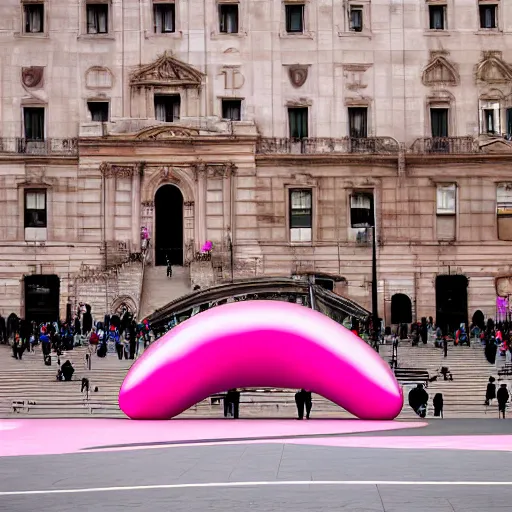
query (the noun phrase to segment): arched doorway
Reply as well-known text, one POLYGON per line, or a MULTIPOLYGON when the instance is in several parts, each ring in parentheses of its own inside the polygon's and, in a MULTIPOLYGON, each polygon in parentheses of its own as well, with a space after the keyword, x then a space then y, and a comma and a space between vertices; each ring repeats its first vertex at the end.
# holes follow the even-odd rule
POLYGON ((477 326, 484 331, 485 327, 485 318, 483 312, 480 310, 476 310, 473 315, 472 319, 472 323, 477 326))
POLYGON ((412 323, 412 304, 411 300, 407 295, 398 293, 392 296, 391 301, 391 324, 408 324, 412 323))
POLYGON ((165 265, 167 254, 173 265, 183 265, 183 196, 179 188, 174 185, 167 184, 160 187, 155 194, 155 235, 154 239, 155 247, 155 265, 165 265))
POLYGON ((460 323, 468 324, 468 279, 462 275, 442 275, 436 277, 436 324, 442 329, 443 333, 454 332, 459 328, 460 323))

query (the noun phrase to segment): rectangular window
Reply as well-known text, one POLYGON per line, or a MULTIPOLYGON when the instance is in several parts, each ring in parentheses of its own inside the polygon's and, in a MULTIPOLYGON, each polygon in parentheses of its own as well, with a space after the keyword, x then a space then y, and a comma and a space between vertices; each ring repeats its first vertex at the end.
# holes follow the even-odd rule
POLYGON ((512 241, 512 183, 502 183, 497 186, 497 215, 498 237, 499 240, 512 241))
POLYGON ((429 26, 431 30, 445 30, 446 5, 429 5, 429 26))
POLYGON ((88 3, 86 7, 87 25, 87 34, 108 34, 108 28, 109 6, 108 4, 100 3, 97 4, 93 3, 88 3))
POLYGON ((348 107, 349 127, 349 136, 352 138, 366 138, 368 134, 368 128, 367 124, 368 114, 368 109, 365 107, 348 107))
POLYGON ((181 103, 179 95, 155 95, 154 99, 155 115, 156 120, 166 122, 172 122, 180 119, 180 105, 181 103))
POLYGON ((350 6, 349 16, 350 20, 350 25, 349 27, 351 31, 360 32, 363 30, 363 6, 358 6, 352 5, 354 6, 350 6))
POLYGON ((233 121, 241 121, 241 106, 242 100, 238 99, 222 99, 222 118, 227 119, 233 121))
POLYGON ((437 215, 456 215, 456 184, 451 184, 449 185, 439 185, 437 188, 437 215))
POLYGON ((350 195, 350 208, 351 228, 370 228, 375 225, 374 210, 374 203, 373 194, 368 192, 360 192, 350 195))
POLYGON ((485 29, 493 29, 497 28, 497 12, 498 6, 495 4, 480 4, 479 6, 480 28, 485 29))
POLYGON ((93 122, 109 122, 109 102, 88 102, 87 105, 93 122))
POLYGON ((230 4, 227 3, 219 5, 219 31, 222 33, 235 34, 239 32, 239 15, 238 4, 230 4))
POLYGON ((291 33, 303 33, 304 29, 304 18, 305 4, 285 4, 286 24, 286 32, 291 33))
POLYGON ((175 3, 154 3, 154 32, 158 34, 172 33, 175 32, 175 3))
POLYGON ((25 31, 25 33, 44 33, 44 3, 31 3, 24 5, 25 31))
POLYGON ((288 108, 289 130, 289 134, 290 138, 295 139, 300 139, 308 137, 308 107, 297 107, 295 108, 288 108))
POLYGON ((23 109, 24 119, 24 136, 27 141, 44 141, 45 135, 45 109, 41 107, 26 107, 23 109))
POLYGON ((501 110, 499 101, 481 101, 480 104, 481 116, 480 133, 487 134, 494 134, 501 135, 501 127, 500 118, 501 110))
POLYGON ((25 193, 24 218, 24 228, 47 228, 46 190, 26 190, 25 193))
POLYGON ((430 108, 431 126, 431 132, 433 138, 443 138, 448 137, 448 115, 449 111, 448 108, 430 108))
POLYGON ((512 108, 508 108, 506 111, 506 132, 507 138, 508 140, 512 140, 512 108))
POLYGON ((312 242, 312 189, 292 189, 289 191, 290 195, 290 240, 293 242, 312 242))

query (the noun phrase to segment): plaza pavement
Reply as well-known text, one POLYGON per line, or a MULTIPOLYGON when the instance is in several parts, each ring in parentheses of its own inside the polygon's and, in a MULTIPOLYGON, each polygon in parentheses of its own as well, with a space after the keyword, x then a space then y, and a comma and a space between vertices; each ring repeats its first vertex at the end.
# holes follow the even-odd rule
POLYGON ((81 437, 80 449, 75 443, 72 453, 0 457, 0 511, 17 512, 151 511, 196 512, 216 511, 285 512, 291 511, 414 512, 512 512, 512 436, 509 421, 490 420, 443 420, 424 422, 370 422, 338 420, 285 421, 281 420, 171 420, 148 428, 148 422, 117 421, 121 447, 101 449, 112 442, 106 420, 21 420, 25 422, 43 421, 56 422, 50 428, 21 426, 18 420, 1 420, 0 425, 0 451, 5 443, 35 447, 38 442, 67 446, 74 437, 81 437), (122 432, 130 428, 131 444, 122 432), (83 421, 89 425, 78 426, 76 421, 83 421), (209 444, 199 444, 201 437, 209 444), (359 446, 346 446, 356 441, 359 446))

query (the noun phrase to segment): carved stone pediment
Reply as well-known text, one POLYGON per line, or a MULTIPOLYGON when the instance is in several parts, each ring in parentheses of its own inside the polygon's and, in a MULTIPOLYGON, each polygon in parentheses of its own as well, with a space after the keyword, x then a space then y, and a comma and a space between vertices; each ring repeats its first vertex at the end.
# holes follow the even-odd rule
POLYGON ((131 86, 136 86, 140 87, 147 86, 177 86, 200 87, 203 79, 203 73, 191 66, 177 59, 165 51, 164 55, 157 59, 154 63, 144 66, 133 73, 130 80, 131 86))
POLYGON ((199 135, 199 130, 196 129, 178 126, 170 126, 167 125, 163 126, 155 126, 141 130, 135 137, 137 140, 160 140, 169 139, 177 137, 194 137, 199 135))
POLYGON ((490 52, 483 52, 483 57, 481 61, 477 66, 476 71, 476 77, 477 81, 489 84, 508 84, 512 79, 512 67, 505 62, 503 60, 499 51, 492 51, 490 52))
POLYGON ((100 166, 100 171, 105 178, 130 178, 134 175, 141 172, 141 163, 136 163, 123 165, 117 164, 112 164, 107 162, 103 162, 100 166))
POLYGON ((481 153, 512 153, 512 143, 500 138, 491 138, 485 141, 480 141, 479 145, 481 153))
POLYGON ((460 76, 456 68, 446 57, 447 53, 445 52, 431 52, 431 59, 430 61, 424 70, 422 76, 422 81, 425 86, 432 86, 436 85, 447 86, 457 86, 460 82, 460 76))
POLYGON ((198 162, 198 163, 194 165, 194 177, 197 182, 200 176, 211 178, 227 178, 236 174, 237 166, 232 162, 213 164, 206 163, 202 162, 198 162))

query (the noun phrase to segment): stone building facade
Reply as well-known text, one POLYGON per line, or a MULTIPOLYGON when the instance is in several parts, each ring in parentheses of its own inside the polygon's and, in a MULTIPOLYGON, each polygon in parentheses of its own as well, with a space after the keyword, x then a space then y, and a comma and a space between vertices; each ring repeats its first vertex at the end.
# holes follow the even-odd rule
MULTIPOLYGON (((375 219, 377 241, 379 309, 385 320, 447 315, 456 321, 477 310, 495 317, 497 285, 502 296, 510 295, 512 216, 512 7, 501 0, 402 0, 200 0, 3 0, 0 9, 0 314, 26 314, 27 294, 49 286, 41 276, 58 276, 58 309, 61 316, 106 274, 122 272, 129 255, 140 252, 140 228, 146 225, 152 236, 152 263, 158 262, 161 250, 173 249, 175 263, 190 263, 205 240, 213 240, 224 278, 252 275, 284 275, 311 272, 333 280, 335 289, 369 308, 371 291, 371 225, 375 219)), ((104 310, 114 307, 122 293, 135 305, 140 296, 140 278, 134 278, 128 290, 105 293, 104 310)))

